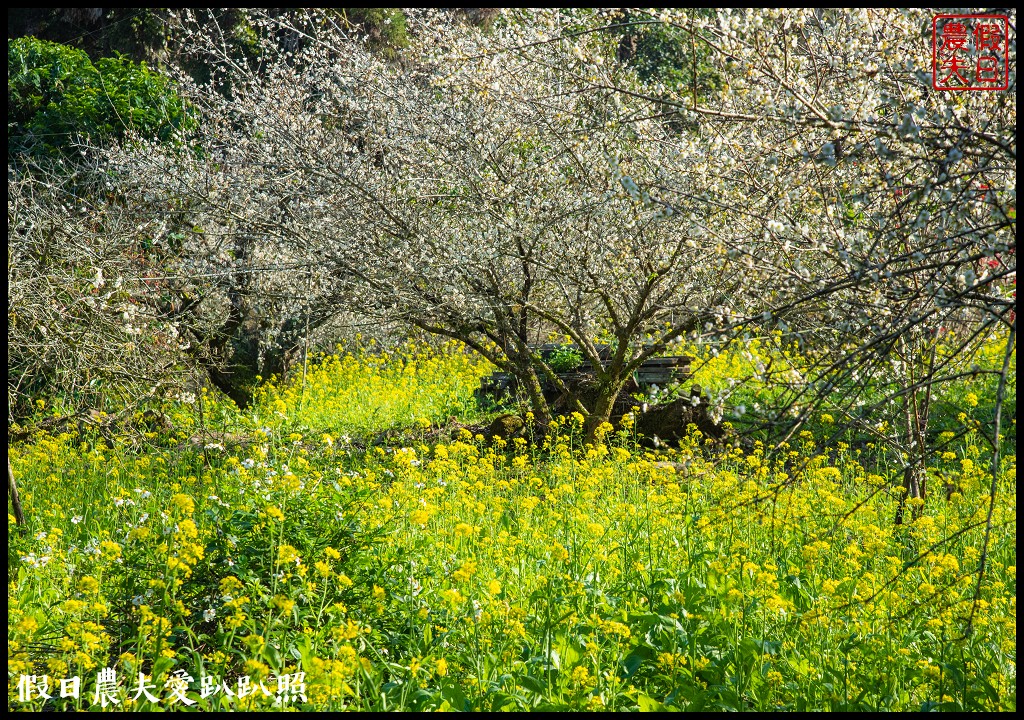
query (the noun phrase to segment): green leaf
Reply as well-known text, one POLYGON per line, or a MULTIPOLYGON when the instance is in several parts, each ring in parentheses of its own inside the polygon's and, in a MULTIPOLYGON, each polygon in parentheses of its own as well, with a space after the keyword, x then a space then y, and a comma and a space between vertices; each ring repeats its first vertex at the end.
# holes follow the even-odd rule
POLYGON ((440 687, 440 693, 443 699, 449 703, 454 710, 461 711, 466 711, 471 710, 470 703, 465 693, 459 684, 451 680, 445 680, 440 687))
POLYGON ((174 658, 161 657, 154 662, 151 675, 153 682, 157 682, 159 678, 163 677, 175 664, 176 662, 174 658))
POLYGON ((638 704, 641 712, 662 712, 666 711, 666 707, 660 702, 652 698, 645 694, 641 693, 638 697, 638 704))
POLYGON ((268 663, 275 671, 279 671, 283 666, 282 655, 280 650, 276 647, 269 643, 267 643, 263 649, 263 654, 268 663))
POLYGON ((630 678, 636 673, 644 662, 653 658, 656 654, 656 650, 644 645, 640 645, 632 650, 623 660, 622 664, 625 671, 623 678, 630 678))
POLYGON ((561 658, 559 653, 556 649, 552 648, 550 652, 550 661, 552 666, 556 669, 561 669, 561 658))
POLYGON ((527 675, 516 678, 517 685, 525 689, 542 696, 546 694, 547 689, 546 685, 542 684, 539 680, 531 676, 527 675))

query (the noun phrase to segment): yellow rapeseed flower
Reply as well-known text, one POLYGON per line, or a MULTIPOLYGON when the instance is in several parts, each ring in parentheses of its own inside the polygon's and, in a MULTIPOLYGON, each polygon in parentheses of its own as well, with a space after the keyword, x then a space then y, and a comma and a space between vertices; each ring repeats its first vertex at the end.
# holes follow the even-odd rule
POLYGON ((92 595, 98 593, 99 589, 99 582, 94 578, 90 576, 85 576, 80 579, 78 583, 78 590, 84 595, 92 595))
POLYGON ((193 500, 190 496, 176 492, 171 498, 170 502, 172 511, 177 510, 185 515, 189 515, 193 514, 195 505, 193 500))
POLYGON ((410 513, 410 522, 416 525, 425 525, 428 521, 430 516, 429 512, 421 508, 419 508, 410 513))
POLYGON ((280 595, 275 595, 271 602, 274 607, 278 608, 281 612, 286 614, 291 612, 295 605, 294 601, 286 596, 278 594, 280 595))

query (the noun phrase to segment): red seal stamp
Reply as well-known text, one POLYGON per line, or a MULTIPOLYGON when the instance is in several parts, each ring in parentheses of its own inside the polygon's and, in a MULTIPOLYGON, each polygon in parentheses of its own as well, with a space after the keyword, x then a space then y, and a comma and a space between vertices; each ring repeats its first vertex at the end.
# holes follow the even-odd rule
POLYGON ((1007 90, 1009 82, 1009 21, 1006 15, 971 14, 967 15, 938 14, 933 19, 933 88, 937 90, 961 91, 976 90, 1007 90))

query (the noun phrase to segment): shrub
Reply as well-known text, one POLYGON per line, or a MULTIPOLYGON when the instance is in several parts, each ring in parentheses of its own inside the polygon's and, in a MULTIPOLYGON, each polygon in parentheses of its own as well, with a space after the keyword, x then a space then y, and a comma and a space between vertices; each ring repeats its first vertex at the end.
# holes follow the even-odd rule
POLYGON ((170 81, 145 65, 120 57, 101 58, 94 64, 83 51, 60 44, 27 37, 10 41, 8 51, 8 109, 9 157, 19 153, 42 154, 67 154, 77 136, 87 136, 97 139, 121 138, 133 131, 147 138, 168 142, 177 131, 194 128, 196 121, 170 81))
POLYGON ((583 362, 583 357, 579 349, 570 345, 566 345, 558 348, 551 352, 547 360, 548 364, 555 372, 560 373, 570 372, 581 366, 583 362))

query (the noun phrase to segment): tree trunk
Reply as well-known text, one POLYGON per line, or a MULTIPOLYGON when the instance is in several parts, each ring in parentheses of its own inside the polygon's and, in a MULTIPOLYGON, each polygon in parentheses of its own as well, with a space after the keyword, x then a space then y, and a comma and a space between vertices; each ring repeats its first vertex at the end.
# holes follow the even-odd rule
MULTIPOLYGON (((904 471, 903 494, 898 504, 894 524, 899 525, 904 521, 905 507, 909 499, 921 500, 921 503, 915 503, 911 513, 913 519, 917 519, 923 514, 923 504, 926 498, 925 442, 927 429, 930 400, 930 382, 927 387, 924 398, 919 400, 919 390, 916 385, 919 379, 917 363, 920 352, 915 345, 908 346, 907 340, 901 336, 899 344, 901 358, 904 362, 903 384, 904 392, 902 407, 907 442, 910 446, 908 464, 904 471)), ((921 371, 922 377, 931 379, 935 357, 935 345, 933 341, 929 358, 921 371)))
POLYGON ((529 365, 524 373, 521 368, 515 368, 521 371, 520 380, 525 387, 530 400, 530 404, 533 409, 536 423, 545 429, 550 425, 551 419, 550 409, 537 376, 530 365, 529 365))
POLYGON ((585 437, 588 442, 594 442, 598 428, 602 423, 609 422, 616 401, 626 382, 621 381, 598 383, 598 392, 592 408, 588 408, 590 412, 585 419, 584 425, 585 437))
POLYGON ((9 492, 17 525, 24 525, 25 521, 20 501, 20 498, 16 484, 10 460, 8 457, 8 470, 9 492))

